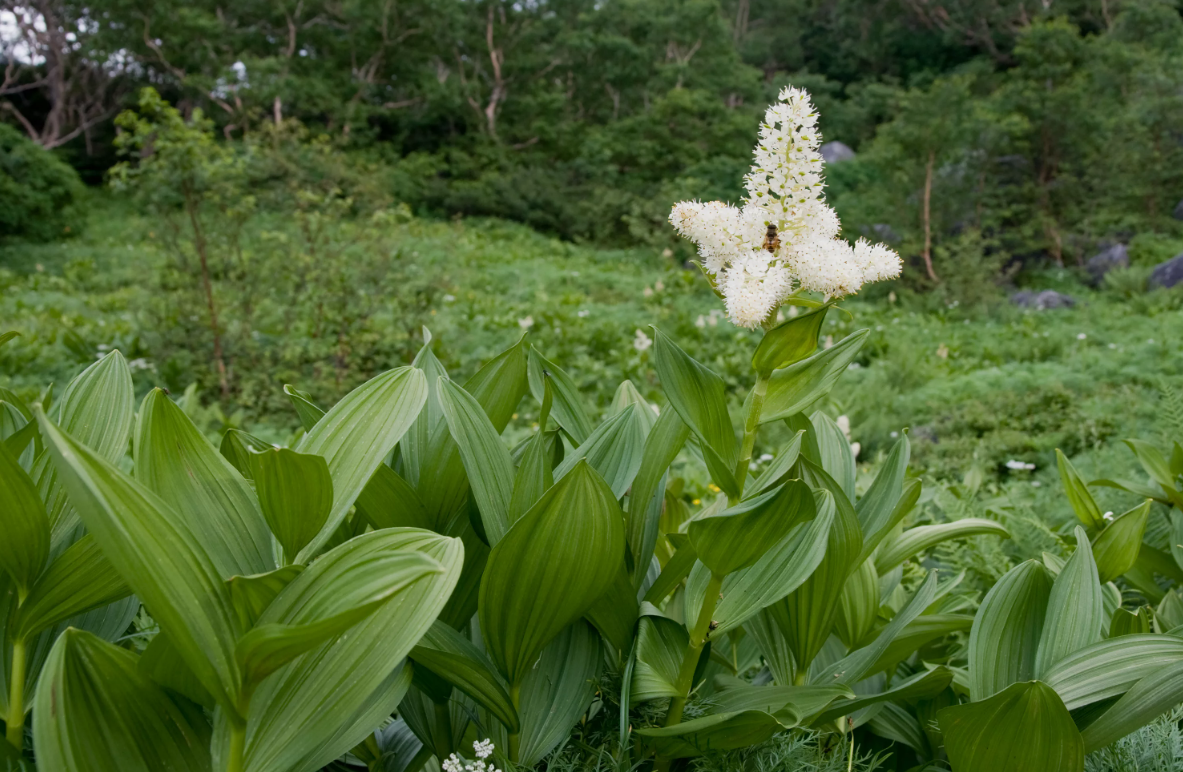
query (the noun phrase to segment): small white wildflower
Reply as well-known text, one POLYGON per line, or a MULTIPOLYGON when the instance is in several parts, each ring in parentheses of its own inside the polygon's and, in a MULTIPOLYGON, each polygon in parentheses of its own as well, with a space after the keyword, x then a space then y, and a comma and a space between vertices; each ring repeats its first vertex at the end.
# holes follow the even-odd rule
POLYGON ((453 294, 446 294, 442 297, 445 303, 450 303, 455 302, 456 298, 453 294))
POLYGON ((664 290, 665 286, 662 280, 658 279, 654 285, 654 289, 656 292, 660 292, 664 290))
POLYGON ((473 750, 477 760, 475 762, 460 758, 454 752, 441 765, 444 772, 500 772, 496 767, 486 761, 493 753, 495 746, 490 739, 473 742, 473 750))
POLYGON ((861 443, 855 442, 850 444, 851 453, 853 457, 857 460, 861 450, 861 443))
POLYGON ((587 318, 590 314, 590 310, 584 309, 577 312, 577 316, 580 318, 587 318))
POLYGON ((851 436, 850 429, 850 420, 847 415, 843 414, 836 419, 836 424, 848 441, 849 441, 851 436))
POLYGON ((1087 334, 1082 332, 1083 333, 1080 333, 1076 336, 1078 340, 1083 340, 1087 339, 1087 334))
POLYGON ((633 343, 634 348, 639 352, 644 352, 651 346, 653 342, 640 328, 635 331, 635 337, 633 343))
POLYGON ((774 457, 771 454, 765 453, 760 455, 759 460, 761 462, 767 462, 773 460, 774 457))
POLYGON ((1103 514, 1103 519, 1108 520, 1113 520, 1114 516, 1114 511, 1108 511, 1103 514))
POLYGON ((697 318, 694 323, 697 328, 702 329, 706 327, 706 321, 703 315, 699 314, 697 318))
POLYGON ((828 349, 832 348, 834 344, 834 340, 833 335, 826 335, 824 339, 824 349, 828 349))
POLYGON ((942 342, 938 347, 936 353, 938 357, 943 359, 947 359, 949 355, 949 350, 947 346, 942 342))
POLYGON ((1030 471, 1035 469, 1036 465, 1032 463, 1028 463, 1012 459, 1007 461, 1005 465, 1008 469, 1016 471, 1030 471))
POLYGON ((717 326, 717 317, 712 314, 707 319, 709 326, 713 327, 717 326))
POLYGON ((643 291, 643 296, 647 298, 652 297, 654 293, 653 288, 646 286, 643 291))
POLYGON ((1113 343, 1109 343, 1111 344, 1108 344, 1108 348, 1113 350, 1117 349, 1117 344, 1113 343))
POLYGON ((534 325, 534 321, 532 315, 529 315, 525 317, 518 319, 518 324, 521 329, 526 330, 530 329, 534 325))
POLYGON ((96 348, 98 351, 103 352, 109 351, 111 348, 111 346, 107 344, 98 344, 96 348))
POLYGON ((1037 480, 1031 482, 1031 486, 1034 487, 1041 487, 1041 482, 1037 480))
POLYGON ((897 431, 893 431, 890 433, 890 437, 894 439, 899 437, 899 432, 897 431))
POLYGON ((477 758, 483 760, 492 755, 495 746, 489 738, 484 740, 475 742, 473 746, 474 752, 477 758))

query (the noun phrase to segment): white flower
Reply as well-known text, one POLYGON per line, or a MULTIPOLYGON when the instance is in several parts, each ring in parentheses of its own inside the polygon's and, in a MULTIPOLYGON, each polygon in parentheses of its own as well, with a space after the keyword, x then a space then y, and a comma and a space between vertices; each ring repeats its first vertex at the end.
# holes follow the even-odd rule
POLYGON ((838 417, 835 422, 838 427, 848 441, 849 441, 851 436, 850 429, 850 421, 847 415, 843 414, 838 417))
POLYGON ((445 303, 451 303, 456 300, 455 296, 451 294, 446 294, 442 297, 445 303))
POLYGON ((530 329, 534 325, 534 321, 531 314, 525 317, 518 319, 518 324, 521 329, 526 330, 530 329))
POLYGON ((1083 333, 1080 333, 1076 336, 1078 340, 1083 340, 1087 339, 1087 334, 1082 332, 1083 333))
POLYGON ((495 747, 490 739, 473 742, 473 750, 477 760, 475 762, 460 758, 453 752, 441 765, 444 772, 501 772, 496 767, 485 762, 492 754, 495 747))
POLYGON ((1005 465, 1008 469, 1016 471, 1030 471, 1035 469, 1036 465, 1032 463, 1028 463, 1012 459, 1007 461, 1005 465))
POLYGON ((774 457, 771 454, 765 453, 760 455, 759 460, 761 462, 765 462, 773 460, 774 457))
POLYGON ((897 253, 882 245, 873 245, 861 239, 852 247, 838 237, 840 226, 836 213, 823 201, 822 159, 818 150, 821 139, 816 130, 817 117, 806 91, 786 87, 765 113, 749 174, 744 178, 748 198, 740 209, 721 202, 681 202, 673 207, 669 220, 679 234, 695 242, 704 267, 723 296, 729 318, 738 325, 753 328, 763 324, 795 290, 804 289, 830 296, 844 296, 857 292, 864 283, 898 277, 901 264, 897 253), (770 251, 764 249, 765 236, 774 225, 780 246, 770 251))
POLYGON ((653 288, 646 286, 643 291, 643 296, 647 298, 652 297, 654 293, 653 288))
POLYGON ((1103 519, 1111 521, 1114 517, 1114 511, 1108 511, 1103 514, 1103 519))
POLYGON ((694 323, 697 328, 702 329, 706 327, 706 321, 704 316, 700 314, 697 318, 694 323))
POLYGON ((639 352, 643 352, 651 346, 653 342, 640 328, 635 331, 635 336, 633 344, 634 348, 639 352))
POLYGON ((660 292, 664 290, 664 284, 662 280, 658 279, 654 285, 654 289, 656 292, 660 292))
POLYGON ((585 318, 590 315, 590 310, 584 309, 577 312, 577 316, 580 318, 585 318))

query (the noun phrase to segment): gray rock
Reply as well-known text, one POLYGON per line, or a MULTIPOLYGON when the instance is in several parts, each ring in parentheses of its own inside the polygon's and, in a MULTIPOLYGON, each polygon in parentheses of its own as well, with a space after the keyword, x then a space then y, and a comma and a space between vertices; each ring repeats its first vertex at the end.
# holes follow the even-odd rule
POLYGON ((1148 281, 1148 287, 1153 288, 1170 288, 1183 283, 1183 252, 1171 259, 1156 266, 1153 270, 1148 281))
POLYGON ((1176 206, 1173 211, 1173 217, 1178 220, 1183 220, 1183 200, 1181 200, 1176 206))
POLYGON ((1086 268, 1094 282, 1099 282, 1110 270, 1129 267, 1129 258, 1127 248, 1124 244, 1118 243, 1104 249, 1091 257, 1086 263, 1086 268))
POLYGON ((923 440, 935 444, 939 444, 939 438, 937 433, 933 427, 925 425, 910 428, 909 435, 910 439, 917 441, 923 440))
POLYGON ((1076 300, 1070 296, 1053 290, 1047 290, 1039 292, 1024 290, 1011 295, 1011 302, 1020 307, 1042 311, 1047 310, 1074 307, 1076 300))
POLYGON ((880 240, 886 243, 893 244, 898 243, 901 239, 898 233, 888 224, 879 223, 871 225, 871 229, 880 240))
POLYGON ((824 162, 828 164, 832 164, 854 159, 857 155, 849 146, 839 141, 832 141, 824 143, 820 146, 819 150, 824 162))

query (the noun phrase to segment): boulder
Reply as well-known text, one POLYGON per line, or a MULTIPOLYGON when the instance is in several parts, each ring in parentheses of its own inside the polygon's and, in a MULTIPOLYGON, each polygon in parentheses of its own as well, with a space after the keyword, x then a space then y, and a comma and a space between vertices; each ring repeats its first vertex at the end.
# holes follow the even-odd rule
POLYGON ((1113 269, 1130 267, 1129 257, 1127 248, 1124 244, 1118 243, 1104 249, 1091 257, 1086 263, 1086 268, 1094 282, 1100 282, 1104 275, 1113 269))
POLYGON ((1148 287, 1153 288, 1170 288, 1183 283, 1183 252, 1171 259, 1156 266, 1153 270, 1148 281, 1148 287))
POLYGON ((1176 206, 1173 211, 1173 217, 1178 220, 1183 220, 1183 200, 1181 200, 1176 206))
POLYGON ((871 225, 871 229, 881 241, 890 244, 897 244, 901 239, 899 235, 890 225, 881 223, 871 225))
POLYGON ((1074 307, 1076 300, 1070 296, 1053 290, 1047 290, 1038 292, 1027 290, 1015 293, 1011 298, 1011 302, 1020 307, 1042 311, 1047 310, 1074 307))
POLYGON ((832 164, 854 159, 857 155, 849 146, 839 141, 832 141, 824 143, 820 146, 819 150, 825 164, 832 164))

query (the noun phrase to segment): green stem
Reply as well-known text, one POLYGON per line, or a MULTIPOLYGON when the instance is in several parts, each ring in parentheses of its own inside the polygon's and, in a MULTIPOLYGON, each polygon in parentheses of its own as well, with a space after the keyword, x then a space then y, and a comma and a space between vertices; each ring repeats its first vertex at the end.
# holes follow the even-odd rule
POLYGON ((437 746, 435 750, 437 757, 441 764, 446 760, 451 752, 450 744, 452 735, 451 718, 447 703, 437 703, 433 704, 438 732, 435 732, 437 746))
POLYGON ((18 639, 13 642, 13 648, 11 678, 9 701, 9 712, 6 724, 6 739, 19 753, 23 746, 25 714, 24 695, 24 689, 26 677, 26 659, 27 645, 25 639, 18 639))
MULTIPOLYGON (((519 756, 520 735, 517 733, 512 733, 508 735, 509 753, 509 757, 511 761, 517 763, 519 756)), ((520 717, 520 684, 514 683, 510 688, 510 694, 511 702, 516 712, 520 717)))
POLYGON ((712 573, 698 617, 690 633, 690 640, 681 665, 675 686, 678 690, 679 696, 672 699, 664 725, 671 726, 680 723, 685 705, 693 686, 693 678, 704 646, 709 635, 712 618, 719 599, 723 577, 712 573))
POLYGON ((243 772, 244 766, 244 757, 246 730, 246 723, 233 717, 230 722, 230 734, 228 758, 226 772, 243 772))
MULTIPOLYGON (((745 417, 744 433, 740 457, 735 472, 735 478, 741 496, 743 490, 752 456, 756 435, 758 431, 760 417, 767 393, 771 372, 758 373, 756 382, 753 387, 751 397, 745 417)), ((737 501, 730 502, 733 506, 737 501)))

